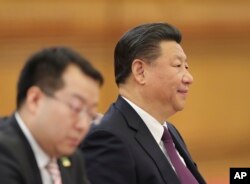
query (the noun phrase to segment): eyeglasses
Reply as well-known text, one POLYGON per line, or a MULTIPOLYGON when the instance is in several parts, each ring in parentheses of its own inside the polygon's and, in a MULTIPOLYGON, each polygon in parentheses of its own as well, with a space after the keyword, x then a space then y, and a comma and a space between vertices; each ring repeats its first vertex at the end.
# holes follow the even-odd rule
POLYGON ((81 120, 85 118, 87 118, 89 121, 90 122, 94 120, 95 118, 95 117, 87 107, 86 105, 82 106, 76 105, 72 102, 67 102, 60 99, 53 95, 46 95, 50 98, 56 100, 56 101, 61 103, 62 104, 63 104, 69 108, 71 112, 72 112, 78 116, 79 120, 81 120))

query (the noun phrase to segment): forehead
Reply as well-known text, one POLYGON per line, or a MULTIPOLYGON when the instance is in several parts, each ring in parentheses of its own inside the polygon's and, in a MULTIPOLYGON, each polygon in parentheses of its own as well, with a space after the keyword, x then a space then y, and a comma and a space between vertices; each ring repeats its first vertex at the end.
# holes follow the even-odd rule
POLYGON ((69 65, 64 72, 62 76, 63 82, 64 82, 64 86, 63 90, 65 91, 74 97, 86 99, 93 98, 99 95, 99 83, 84 73, 82 72, 80 68, 74 65, 69 65))
POLYGON ((181 46, 181 45, 174 41, 164 41, 160 43, 161 54, 160 57, 170 58, 175 59, 179 59, 185 61, 187 60, 187 57, 182 47, 181 46))

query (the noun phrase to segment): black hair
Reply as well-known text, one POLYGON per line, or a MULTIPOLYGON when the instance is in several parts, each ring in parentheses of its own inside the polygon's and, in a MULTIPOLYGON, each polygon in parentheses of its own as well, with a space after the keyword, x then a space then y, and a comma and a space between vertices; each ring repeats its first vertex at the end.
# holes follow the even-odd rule
POLYGON ((37 86, 44 92, 51 95, 57 90, 63 88, 64 84, 62 77, 61 77, 66 68, 71 64, 73 64, 80 68, 83 73, 92 78, 99 83, 100 87, 102 85, 104 80, 100 72, 93 67, 90 62, 83 57, 79 54, 71 49, 66 47, 53 47, 49 48, 46 48, 36 53, 29 59, 28 59, 21 72, 17 86, 17 108, 20 108, 24 101, 25 101, 28 89, 33 86, 37 86))
POLYGON ((124 83, 131 72, 131 66, 134 59, 144 59, 148 61, 151 61, 155 59, 160 56, 161 52, 159 45, 161 41, 175 41, 180 44, 181 40, 181 34, 178 29, 171 25, 166 23, 150 23, 148 24, 143 24, 136 27, 130 30, 124 34, 118 42, 115 48, 114 57, 115 76, 116 84, 124 83))

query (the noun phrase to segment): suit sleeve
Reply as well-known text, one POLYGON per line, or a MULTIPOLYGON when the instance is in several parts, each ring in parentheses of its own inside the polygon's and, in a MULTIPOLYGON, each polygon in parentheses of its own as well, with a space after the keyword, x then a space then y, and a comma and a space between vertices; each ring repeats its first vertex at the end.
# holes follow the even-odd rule
POLYGON ((91 183, 96 184, 113 184, 111 183, 120 184, 136 184, 135 165, 130 153, 127 149, 128 149, 120 138, 112 133, 105 131, 100 130, 94 132, 87 137, 83 143, 81 148, 85 156, 86 162, 87 175, 91 183))

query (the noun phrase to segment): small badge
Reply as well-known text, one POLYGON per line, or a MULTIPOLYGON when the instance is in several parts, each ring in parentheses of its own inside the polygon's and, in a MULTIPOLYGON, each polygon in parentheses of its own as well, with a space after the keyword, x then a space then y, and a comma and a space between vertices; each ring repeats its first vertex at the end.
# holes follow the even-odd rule
POLYGON ((70 167, 71 166, 71 162, 68 157, 61 157, 61 159, 60 159, 62 163, 63 166, 66 167, 70 167))

